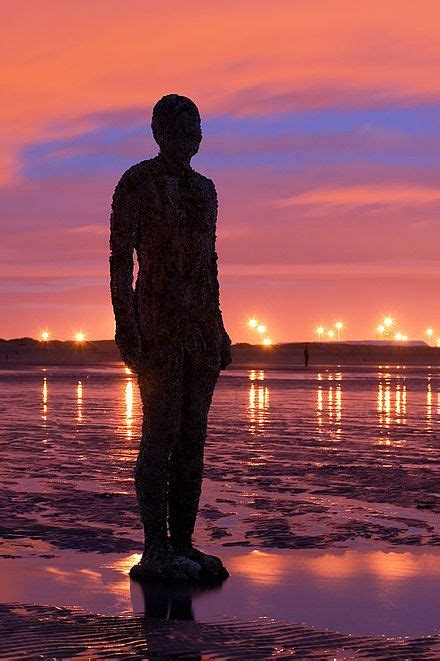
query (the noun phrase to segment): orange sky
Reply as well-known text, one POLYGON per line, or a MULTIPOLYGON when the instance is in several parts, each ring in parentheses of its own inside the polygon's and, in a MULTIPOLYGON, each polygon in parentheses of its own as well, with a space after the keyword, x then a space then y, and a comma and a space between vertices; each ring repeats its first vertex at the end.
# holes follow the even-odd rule
POLYGON ((60 338, 69 337, 80 325, 90 337, 109 337, 114 333, 107 274, 108 215, 112 189, 125 167, 155 152, 147 127, 151 106, 163 93, 183 92, 197 101, 204 119, 205 138, 194 166, 215 180, 220 197, 219 242, 222 301, 225 318, 234 340, 252 340, 244 324, 246 315, 256 315, 266 321, 274 341, 310 338, 317 323, 328 325, 340 318, 347 322, 347 337, 370 337, 380 315, 390 311, 410 338, 421 336, 426 325, 440 326, 440 314, 436 302, 440 271, 437 254, 440 201, 440 43, 438 39, 439 2, 280 1, 273 5, 258 0, 211 3, 191 0, 162 3, 135 0, 96 2, 15 1, 2 10, 5 38, 0 45, 5 101, 0 107, 0 191, 2 235, 0 250, 0 337, 35 335, 46 325, 60 338))

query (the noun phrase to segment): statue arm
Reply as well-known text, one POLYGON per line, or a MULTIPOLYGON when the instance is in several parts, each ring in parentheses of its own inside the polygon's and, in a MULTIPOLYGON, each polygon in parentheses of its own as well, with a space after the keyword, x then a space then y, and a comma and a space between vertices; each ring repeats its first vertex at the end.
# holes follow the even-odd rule
POLYGON ((214 185, 211 181, 212 185, 212 192, 213 224, 213 229, 211 255, 211 272, 216 293, 216 302, 222 330, 221 361, 221 369, 225 369, 232 361, 231 348, 231 340, 224 326, 222 314, 220 306, 220 297, 218 275, 218 256, 216 250, 216 232, 217 210, 218 206, 216 190, 214 185))
POLYGON ((110 280, 111 296, 116 325, 115 337, 122 359, 128 366, 136 371, 141 354, 141 344, 136 311, 135 295, 133 289, 133 278, 134 266, 133 255, 136 243, 139 215, 139 200, 135 187, 130 181, 129 175, 124 174, 114 192, 110 222, 110 280))

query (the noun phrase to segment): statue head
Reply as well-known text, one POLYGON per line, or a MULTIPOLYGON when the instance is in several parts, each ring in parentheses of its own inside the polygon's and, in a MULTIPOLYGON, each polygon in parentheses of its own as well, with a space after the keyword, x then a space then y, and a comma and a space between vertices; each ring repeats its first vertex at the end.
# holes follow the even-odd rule
POLYGON ((154 138, 159 146, 161 154, 165 155, 168 159, 181 163, 189 163, 190 159, 197 153, 202 137, 200 116, 197 106, 189 98, 175 94, 171 94, 163 97, 157 102, 153 109, 151 126, 154 138))

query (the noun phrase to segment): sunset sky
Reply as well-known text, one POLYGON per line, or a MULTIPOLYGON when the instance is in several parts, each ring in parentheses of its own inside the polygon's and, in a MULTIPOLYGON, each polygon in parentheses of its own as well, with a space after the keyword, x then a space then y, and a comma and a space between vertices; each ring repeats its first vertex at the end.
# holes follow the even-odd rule
POLYGON ((273 341, 312 339, 317 324, 329 325, 342 318, 348 339, 374 338, 374 328, 385 313, 393 315, 411 339, 421 338, 427 325, 440 330, 439 286, 440 282, 440 2, 430 1, 276 0, 169 1, 161 3, 144 0, 16 0, 2 4, 3 38, 0 44, 4 93, 1 108, 0 194, 2 239, 0 245, 0 337, 36 336, 47 326, 57 338, 68 339, 80 328, 92 339, 112 338, 114 329, 108 282, 108 221, 112 191, 125 168, 156 153, 149 126, 152 104, 164 94, 176 92, 191 97, 201 109, 204 139, 192 166, 214 180, 219 194, 218 246, 224 321, 234 341, 253 340, 245 320, 252 315, 266 323, 273 341))

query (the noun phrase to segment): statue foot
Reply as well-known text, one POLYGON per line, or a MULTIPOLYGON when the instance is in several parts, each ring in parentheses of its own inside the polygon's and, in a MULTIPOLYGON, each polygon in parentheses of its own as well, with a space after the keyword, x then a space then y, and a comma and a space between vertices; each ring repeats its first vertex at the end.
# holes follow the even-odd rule
POLYGON ((182 546, 176 545, 175 549, 178 554, 196 563, 200 566, 200 582, 210 582, 219 583, 224 581, 229 577, 229 573, 223 564, 220 558, 216 556, 207 554, 194 547, 193 545, 188 545, 182 546))
POLYGON ((200 581, 201 566, 198 562, 188 557, 178 553, 171 548, 172 547, 163 547, 150 548, 144 553, 139 563, 131 567, 129 574, 132 579, 141 581, 144 580, 179 581, 196 582, 200 581))

